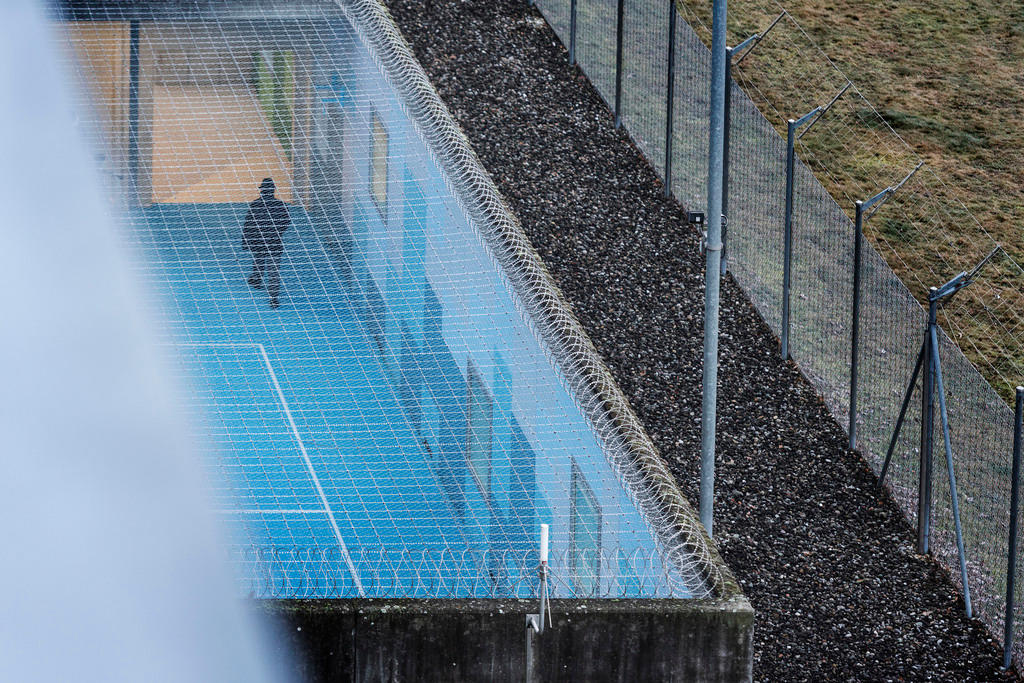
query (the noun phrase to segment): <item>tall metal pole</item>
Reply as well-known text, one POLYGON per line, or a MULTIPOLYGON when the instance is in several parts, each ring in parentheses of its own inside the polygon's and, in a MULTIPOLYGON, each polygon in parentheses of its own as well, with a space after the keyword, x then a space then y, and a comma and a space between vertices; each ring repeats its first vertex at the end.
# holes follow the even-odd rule
POLYGON ((616 57, 614 115, 615 120, 614 125, 617 130, 621 125, 621 107, 622 85, 623 59, 624 14, 624 6, 625 0, 618 0, 617 11, 616 36, 616 57))
POLYGON ((856 450, 857 398, 858 361, 860 298, 860 292, 863 228, 863 202, 859 200, 855 202, 855 223, 853 289, 851 352, 850 400, 849 411, 849 449, 856 450))
POLYGON ((786 185, 784 222, 783 269, 783 293, 781 331, 781 356, 785 360, 790 358, 789 347, 790 295, 792 240, 792 228, 795 152, 795 134, 797 123, 794 119, 789 119, 787 129, 786 185))
POLYGON ((576 59, 575 55, 576 49, 577 21, 577 0, 571 0, 570 7, 570 35, 569 56, 570 64, 576 65, 576 59))
POLYGON ((787 123, 786 191, 785 200, 783 259, 783 275, 781 349, 783 360, 790 359, 789 339, 790 335, 790 288, 791 280, 793 204, 795 165, 795 134, 798 129, 809 121, 813 122, 824 110, 819 106, 795 120, 790 118, 787 123))
POLYGON ((926 554, 929 549, 930 515, 931 511, 931 489, 932 453, 934 422, 934 360, 930 340, 932 328, 937 325, 937 311, 938 301, 934 299, 937 289, 933 286, 930 290, 930 299, 928 328, 926 334, 925 357, 923 361, 922 411, 920 453, 917 540, 917 553, 926 554))
POLYGON ((675 58, 675 43, 677 16, 676 0, 668 0, 670 4, 669 25, 668 74, 666 113, 666 125, 665 172, 664 196, 668 198, 671 194, 672 170, 673 126, 674 104, 675 58))
POLYGON ((722 170, 724 146, 724 96, 727 0, 714 0, 713 9, 710 127, 708 193, 708 230, 705 275, 705 307, 700 495, 700 518, 709 536, 713 535, 715 443, 718 360, 718 346, 722 204, 722 170))
POLYGON ((135 196, 135 200, 141 204, 145 203, 140 193, 141 189, 140 176, 140 155, 139 132, 140 110, 140 91, 139 87, 140 71, 140 21, 134 20, 130 22, 129 61, 128 124, 128 173, 130 186, 135 196))
POLYGON ((1012 457, 1010 520, 1008 544, 1008 560, 1004 638, 1003 668, 1008 669, 1011 664, 1013 637, 1013 626, 1015 606, 1015 589, 1018 524, 1020 474, 1024 421, 1024 387, 1018 386, 1016 392, 1015 422, 1012 457))
POLYGON ((731 111, 732 65, 733 48, 727 47, 725 61, 724 108, 723 155, 723 170, 722 193, 723 214, 725 218, 722 224, 722 240, 721 273, 724 277, 728 269, 728 227, 729 205, 729 173, 730 151, 731 111))

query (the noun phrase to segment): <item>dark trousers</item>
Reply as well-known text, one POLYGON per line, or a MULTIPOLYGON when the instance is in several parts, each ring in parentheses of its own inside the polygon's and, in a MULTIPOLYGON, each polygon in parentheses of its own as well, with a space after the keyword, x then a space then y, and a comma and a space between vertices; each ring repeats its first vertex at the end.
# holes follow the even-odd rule
POLYGON ((256 287, 265 286, 271 300, 276 302, 280 289, 281 282, 279 270, 279 263, 282 251, 262 250, 253 250, 254 261, 252 273, 249 279, 250 284, 256 287))

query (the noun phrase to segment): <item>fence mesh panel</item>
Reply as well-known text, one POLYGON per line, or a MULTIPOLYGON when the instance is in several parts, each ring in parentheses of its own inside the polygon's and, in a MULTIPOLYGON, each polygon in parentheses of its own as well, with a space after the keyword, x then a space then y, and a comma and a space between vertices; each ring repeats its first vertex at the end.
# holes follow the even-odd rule
POLYGON ((609 108, 614 108, 616 53, 617 0, 578 0, 577 15, 577 28, 576 59, 598 90, 605 98, 609 108))
MULTIPOLYGON (((775 3, 746 2, 731 13, 730 45, 777 22, 733 70, 726 253, 729 268, 774 332, 781 335, 782 264, 786 162, 786 120, 831 105, 796 142, 790 340, 792 356, 820 393, 838 422, 849 429, 854 243, 854 203, 896 186, 923 161, 783 8, 775 3)), ((976 614, 1000 634, 1005 604, 1012 414, 1007 404, 1024 375, 1024 273, 1011 245, 998 245, 950 186, 924 165, 867 216, 862 258, 857 430, 859 449, 879 472, 925 333, 927 288, 940 285, 994 251, 978 282, 940 308, 940 349, 971 594, 976 614)), ((706 206, 710 55, 710 7, 678 4, 672 193, 691 209, 706 206)), ((664 178, 668 1, 626 0, 624 25, 623 122, 639 147, 664 178)), ((918 381, 887 477, 888 486, 910 520, 916 517, 922 400, 918 381)), ((936 399, 933 485, 932 550, 960 585, 945 453, 936 399)), ((614 77, 605 70, 613 62, 615 24, 594 26, 602 35, 577 35, 577 43, 604 47, 610 56, 588 55, 582 66, 607 102, 614 101, 614 77)), ((1015 652, 1019 662, 1024 648, 1017 636, 1015 652)), ((568 34, 553 25, 567 45, 568 34)), ((1018 594, 1024 569, 1018 569, 1018 594)))
MULTIPOLYGON (((152 292, 203 432, 209 443, 215 503, 241 542, 237 549, 253 576, 247 589, 264 596, 425 595, 432 585, 442 596, 519 595, 536 576, 538 523, 551 522, 552 567, 564 596, 627 596, 641 590, 674 597, 724 596, 735 589, 653 445, 387 13, 375 0, 311 1, 285 3, 73 4, 64 22, 71 62, 84 85, 83 128, 98 133, 97 154, 122 205, 126 237, 136 249, 138 271, 152 292)), ((568 2, 545 7, 564 15, 568 2)))
POLYGON ((565 37, 565 43, 568 47, 569 41, 568 39, 571 19, 571 0, 539 0, 535 3, 550 25, 555 28, 557 34, 565 37))

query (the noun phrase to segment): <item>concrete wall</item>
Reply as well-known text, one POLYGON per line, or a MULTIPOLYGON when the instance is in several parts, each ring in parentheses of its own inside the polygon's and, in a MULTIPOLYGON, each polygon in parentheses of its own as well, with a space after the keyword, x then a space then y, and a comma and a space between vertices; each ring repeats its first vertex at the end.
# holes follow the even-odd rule
POLYGON ((741 595, 727 600, 553 600, 553 627, 533 637, 531 662, 527 662, 526 614, 536 612, 536 600, 362 600, 262 602, 259 607, 279 619, 286 634, 281 647, 291 647, 301 679, 313 681, 525 681, 580 681, 747 681, 751 680, 753 611, 741 595))

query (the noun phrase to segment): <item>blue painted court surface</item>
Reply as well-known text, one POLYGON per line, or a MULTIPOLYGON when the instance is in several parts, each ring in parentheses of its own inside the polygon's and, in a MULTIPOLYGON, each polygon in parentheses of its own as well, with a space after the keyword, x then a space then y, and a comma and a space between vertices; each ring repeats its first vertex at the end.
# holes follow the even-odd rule
MULTIPOLYGON (((342 18, 314 24, 311 29, 226 24, 184 35, 174 25, 142 26, 140 36, 168 58, 143 65, 140 79, 175 84, 182 65, 197 60, 188 78, 200 79, 177 96, 171 87, 163 97, 189 103, 224 83, 201 81, 210 63, 246 64, 253 54, 286 71, 274 105, 295 108, 286 143, 291 226, 284 236, 280 309, 247 283, 253 259, 241 246, 247 203, 211 199, 200 203, 158 203, 153 198, 127 213, 127 231, 142 253, 141 274, 156 296, 173 354, 190 389, 189 410, 195 415, 215 489, 215 508, 230 528, 245 591, 268 597, 529 595, 536 589, 538 524, 550 524, 555 595, 681 595, 677 578, 481 234, 367 48, 342 18)), ((256 107, 251 131, 219 121, 217 110, 206 107, 172 112, 180 144, 172 156, 141 160, 140 165, 180 163, 187 195, 256 198, 256 184, 223 185, 238 166, 237 150, 284 149, 256 107), (228 150, 224 167, 215 154, 191 165, 183 149, 228 150)), ((231 94, 244 99, 250 86, 239 76, 231 94)), ((212 102, 235 102, 223 93, 208 96, 212 102)))
MULTIPOLYGON (((555 521, 557 500, 569 492, 543 492, 545 483, 564 488, 567 482, 538 474, 537 454, 514 416, 503 448, 492 437, 490 493, 479 484, 467 453, 470 425, 466 380, 441 335, 416 353, 414 364, 435 408, 435 431, 448 434, 432 440, 420 437, 425 420, 408 409, 408 376, 397 381, 366 318, 365 297, 353 275, 337 265, 301 208, 294 208, 281 263, 282 307, 270 309, 266 293, 246 284, 252 260, 239 239, 246 205, 154 205, 133 216, 132 222, 144 246, 150 279, 165 284, 161 303, 175 332, 174 349, 188 376, 202 433, 209 445, 217 508, 242 546, 273 549, 274 564, 262 576, 274 593, 302 585, 302 595, 350 595, 435 590, 437 581, 461 594, 494 593, 491 585, 474 588, 466 575, 485 575, 499 564, 512 592, 524 568, 532 567, 538 517, 555 521), (504 487, 504 504, 497 510, 493 488, 504 487), (431 442, 449 452, 431 453, 431 442), (305 576, 313 564, 317 577, 305 576), (425 562, 431 566, 424 584, 425 562)), ((574 464, 570 429, 542 458, 582 471, 587 469, 593 506, 576 505, 598 536, 603 528, 618 529, 624 538, 605 537, 605 546, 642 547, 643 526, 631 505, 620 511, 605 503, 605 520, 593 518, 607 490, 619 488, 611 472, 574 464)), ((599 568, 585 585, 596 591, 599 568)))
POLYGON ((374 548, 436 550, 479 546, 490 530, 478 527, 472 519, 458 524, 449 499, 422 451, 375 345, 358 314, 359 303, 337 272, 301 210, 294 210, 281 264, 282 308, 270 310, 266 294, 247 285, 251 259, 241 247, 240 231, 245 205, 158 205, 142 214, 159 274, 169 286, 167 302, 175 308, 182 335, 174 344, 194 383, 197 402, 207 420, 204 431, 215 451, 216 505, 248 542, 277 547, 334 547, 359 556, 374 548))

